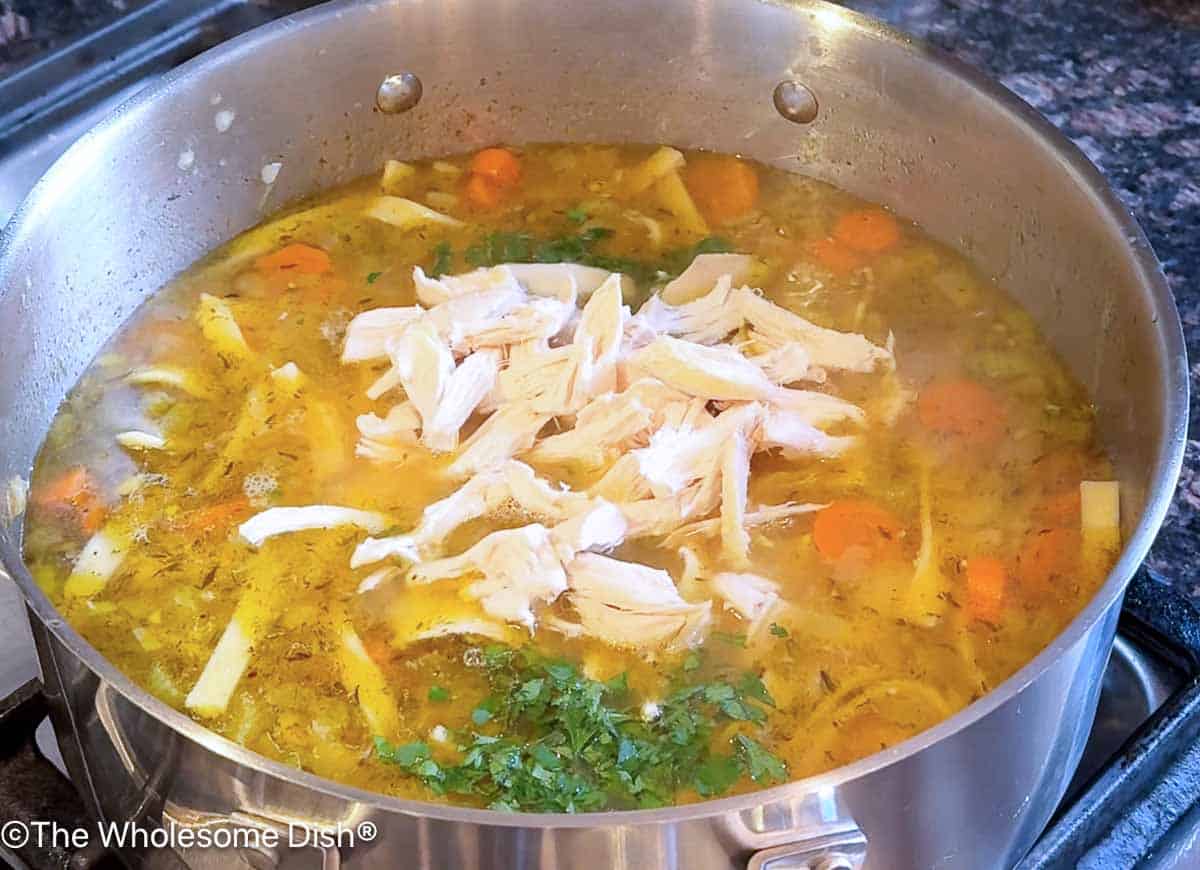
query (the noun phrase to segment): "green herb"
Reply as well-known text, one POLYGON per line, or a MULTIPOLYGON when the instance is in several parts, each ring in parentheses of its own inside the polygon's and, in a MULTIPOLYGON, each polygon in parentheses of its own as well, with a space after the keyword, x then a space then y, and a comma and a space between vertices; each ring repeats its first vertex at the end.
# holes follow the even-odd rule
POLYGON ((372 272, 367 275, 366 282, 369 284, 374 284, 383 273, 381 272, 372 272))
POLYGON ((744 674, 735 682, 683 683, 661 703, 661 715, 647 723, 637 714, 638 699, 631 697, 625 674, 604 683, 587 678, 570 662, 545 659, 530 651, 486 647, 482 657, 491 693, 472 713, 472 722, 494 733, 477 733, 454 764, 438 761, 424 742, 393 746, 380 737, 375 740, 375 757, 421 780, 433 793, 459 795, 495 809, 518 811, 574 812, 616 808, 647 808, 670 804, 679 790, 687 787, 706 797, 725 793, 744 775, 758 782, 786 778, 786 765, 745 733, 731 741, 729 753, 713 750, 710 739, 723 720, 762 724, 773 702, 756 674, 744 674))
POLYGON ((420 742, 411 743, 398 746, 393 746, 381 737, 376 737, 374 741, 376 755, 383 760, 402 766, 411 766, 430 757, 430 750, 427 744, 420 742))
POLYGON ((704 797, 709 797, 719 795, 728 790, 739 778, 742 772, 739 764, 734 757, 714 755, 701 762, 695 771, 694 786, 699 794, 704 797))
POLYGON ((478 726, 482 726, 492 719, 493 715, 493 711, 483 706, 474 709, 471 714, 471 718, 473 723, 478 726))
POLYGON ((683 662, 682 667, 685 672, 693 671, 699 668, 701 664, 701 656, 695 652, 690 652, 685 658, 683 662))
POLYGON ((777 757, 761 746, 758 742, 743 734, 738 734, 734 739, 743 768, 756 783, 761 783, 765 780, 777 782, 784 782, 787 778, 787 769, 785 764, 777 757))
POLYGON ((789 633, 787 629, 781 626, 776 623, 772 622, 769 627, 770 634, 776 637, 783 638, 789 637, 789 633))
POLYGON ((436 685, 428 689, 427 697, 430 702, 444 702, 450 700, 452 694, 444 687, 436 685))
POLYGON ((612 236, 614 231, 604 227, 590 227, 577 233, 542 241, 527 233, 504 231, 491 233, 466 249, 465 256, 467 263, 475 267, 493 266, 502 263, 551 263, 572 262, 626 274, 640 284, 646 285, 662 278, 671 278, 681 273, 698 254, 732 251, 732 245, 722 237, 707 237, 691 246, 670 251, 659 261, 646 261, 607 255, 594 250, 598 243, 612 236))
POLYGON ((433 261, 430 267, 429 272, 430 277, 436 278, 451 271, 453 256, 451 247, 448 242, 443 241, 433 248, 433 261))
POLYGON ((745 648, 747 644, 747 635, 743 633, 713 632, 713 637, 727 644, 741 648, 745 648))
POLYGON ((578 224, 584 223, 588 218, 587 213, 580 207, 575 207, 566 211, 566 217, 572 222, 578 224))

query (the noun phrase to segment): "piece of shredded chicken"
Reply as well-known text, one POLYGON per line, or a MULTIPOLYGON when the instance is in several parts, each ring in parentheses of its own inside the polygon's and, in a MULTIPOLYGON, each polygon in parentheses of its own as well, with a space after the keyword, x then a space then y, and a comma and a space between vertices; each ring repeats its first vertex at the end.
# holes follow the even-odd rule
POLYGON ((498 468, 477 474, 449 496, 427 506, 417 527, 406 533, 385 538, 368 538, 358 545, 351 559, 351 566, 355 568, 389 558, 397 558, 412 562, 437 556, 446 537, 462 524, 512 505, 526 515, 553 522, 561 522, 586 509, 592 502, 586 494, 561 489, 536 476, 533 469, 523 463, 510 460, 498 468))
POLYGON ((692 604, 682 598, 667 571, 586 552, 573 559, 567 566, 569 599, 578 616, 578 624, 557 621, 552 625, 559 630, 586 634, 617 646, 672 652, 694 647, 703 642, 711 621, 711 602, 692 604))
MULTIPOLYGON (((756 625, 779 597, 772 583, 751 573, 751 529, 813 511, 820 505, 749 506, 752 457, 761 451, 778 451, 790 458, 836 458, 857 445, 866 412, 825 385, 820 391, 796 387, 826 383, 826 371, 875 372, 894 379, 893 351, 860 335, 819 327, 746 287, 757 261, 744 254, 705 254, 631 314, 634 286, 627 277, 576 264, 506 264, 438 278, 413 270, 418 305, 362 312, 347 328, 342 362, 380 366, 366 396, 391 404, 359 417, 357 455, 381 462, 402 463, 416 451, 453 453, 444 471, 459 489, 425 508, 417 526, 401 534, 378 538, 381 520, 358 520, 373 533, 353 550, 354 568, 393 559, 409 566, 406 574, 387 564, 361 581, 364 593, 404 575, 410 584, 458 580, 476 615, 446 615, 426 636, 459 633, 499 637, 516 625, 533 630, 542 619, 556 629, 650 651, 683 649, 701 641, 711 620, 711 602, 684 599, 667 572, 601 555, 629 540, 656 536, 673 548, 692 535, 716 537, 720 543, 716 566, 693 565, 690 586, 722 599, 743 618, 756 625), (459 554, 446 554, 445 543, 463 523, 514 508, 530 524, 492 532, 459 554), (586 474, 591 485, 573 491, 542 476, 554 469, 586 474), (577 619, 573 621, 543 611, 566 592, 577 619)), ((324 512, 354 510, 313 505, 311 517, 254 518, 243 526, 243 537, 260 542, 270 534, 355 521, 324 512)), ((650 160, 644 169, 648 185, 673 184, 669 152, 659 166, 650 160)))

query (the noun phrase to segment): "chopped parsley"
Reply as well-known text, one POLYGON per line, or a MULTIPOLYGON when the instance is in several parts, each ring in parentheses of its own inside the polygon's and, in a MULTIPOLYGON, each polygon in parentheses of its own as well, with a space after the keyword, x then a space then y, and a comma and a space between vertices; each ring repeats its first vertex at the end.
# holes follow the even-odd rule
MULTIPOLYGON (((681 274, 698 254, 732 251, 732 245, 724 238, 713 236, 705 238, 693 245, 669 251, 660 260, 652 261, 607 255, 594 250, 597 245, 613 235, 614 230, 604 227, 590 227, 557 238, 540 239, 528 233, 517 231, 499 231, 488 234, 465 250, 464 259, 470 266, 478 268, 507 263, 577 263, 626 274, 642 285, 681 274)), ((450 270, 453 256, 448 244, 443 242, 434 249, 434 263, 429 274, 436 276, 450 270)), ((578 216, 586 220, 587 215, 576 208, 566 214, 571 221, 579 223, 578 216)))
POLYGON ((430 702, 444 702, 450 700, 452 694, 444 687, 436 685, 428 689, 427 697, 430 702))
POLYGON ((429 272, 430 277, 436 278, 451 271, 453 262, 453 254, 451 246, 448 242, 443 241, 433 248, 433 261, 430 267, 429 272))
POLYGON ((730 645, 741 648, 745 648, 747 644, 747 635, 743 633, 713 632, 714 638, 730 645))
POLYGON ((581 207, 574 207, 565 212, 567 219, 576 224, 583 224, 588 218, 587 214, 581 207))
POLYGON ((770 634, 776 637, 783 638, 789 637, 789 633, 787 629, 773 622, 769 626, 770 634))
POLYGON ((623 675, 603 683, 587 678, 568 662, 546 659, 530 651, 488 647, 482 657, 492 693, 470 714, 477 728, 490 724, 488 733, 461 734, 456 758, 437 756, 422 742, 394 746, 381 737, 375 737, 375 757, 421 780, 433 793, 465 796, 494 809, 517 811, 574 812, 624 808, 647 808, 671 804, 680 790, 690 788, 705 798, 725 793, 744 776, 759 784, 787 779, 786 765, 743 730, 762 724, 773 701, 756 674, 745 674, 735 681, 683 682, 660 703, 661 714, 652 721, 643 721, 623 675), (713 731, 729 720, 747 723, 730 741, 727 753, 711 747, 713 731))
POLYGON ((374 284, 379 278, 384 273, 377 271, 376 272, 372 272, 367 275, 366 280, 367 284, 374 284))

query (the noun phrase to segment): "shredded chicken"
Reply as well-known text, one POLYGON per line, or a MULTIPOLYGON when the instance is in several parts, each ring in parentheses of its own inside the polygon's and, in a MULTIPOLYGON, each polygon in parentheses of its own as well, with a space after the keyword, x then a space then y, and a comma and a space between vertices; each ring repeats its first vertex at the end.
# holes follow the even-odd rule
POLYGON ((392 407, 383 419, 372 413, 359 416, 355 421, 361 437, 356 448, 356 454, 365 458, 382 461, 388 460, 397 461, 402 460, 406 454, 406 450, 418 444, 421 419, 414 405, 407 401, 392 407))
POLYGON ((628 524, 622 512, 616 506, 598 498, 585 510, 580 511, 551 530, 551 538, 560 557, 564 562, 569 561, 579 553, 587 551, 608 551, 622 543, 628 530, 628 524))
POLYGON ((826 373, 822 369, 811 366, 808 351, 801 345, 794 342, 768 348, 765 352, 749 356, 750 361, 757 365, 770 380, 780 385, 786 385, 802 381, 821 383, 826 380, 826 373))
POLYGON ((351 566, 355 568, 387 558, 400 558, 413 563, 437 556, 446 537, 464 522, 498 511, 511 504, 527 515, 555 522, 561 522, 586 509, 591 502, 585 494, 557 488, 537 477, 530 467, 518 461, 509 461, 498 468, 478 474, 449 496, 427 506, 417 527, 410 532, 381 539, 369 538, 360 543, 352 556, 351 566))
POLYGON ((548 529, 540 523, 493 532, 460 555, 421 563, 410 569, 408 583, 423 583, 483 575, 465 588, 466 594, 478 600, 485 613, 498 619, 523 624, 532 631, 536 623, 533 609, 536 604, 553 601, 566 589, 566 575, 548 529))
MULTIPOLYGON (((818 503, 785 504, 764 506, 749 510, 743 516, 743 524, 748 527, 767 525, 784 521, 796 516, 817 511, 827 505, 818 503)), ((705 536, 715 535, 723 531, 720 517, 688 523, 675 528, 663 542, 664 546, 671 547, 678 546, 685 538, 696 535, 705 536)))
POLYGON ((661 336, 653 342, 635 353, 629 362, 634 368, 690 395, 715 400, 754 400, 771 399, 780 389, 768 379, 762 370, 733 348, 722 346, 709 347, 665 336, 661 336))
POLYGON ((743 317, 752 329, 752 337, 758 342, 769 347, 780 347, 794 342, 805 349, 812 365, 822 368, 862 372, 870 372, 880 368, 894 368, 894 356, 889 349, 873 344, 860 334, 840 332, 819 326, 743 287, 735 294, 736 303, 743 317))
MULTIPOLYGON (((569 298, 570 287, 579 299, 586 300, 601 286, 612 277, 612 273, 604 269, 569 263, 535 264, 512 264, 508 267, 512 273, 531 295, 546 296, 564 300, 569 298)), ((618 276, 623 296, 631 296, 635 288, 628 276, 618 276)))
POLYGON ((240 525, 238 531, 242 539, 251 546, 258 549, 268 538, 287 533, 318 529, 328 529, 346 525, 356 526, 374 534, 380 533, 392 523, 387 517, 378 513, 345 507, 325 505, 310 505, 301 507, 277 507, 262 511, 240 525))
POLYGON ((418 302, 428 308, 432 308, 454 298, 489 290, 498 290, 524 292, 509 266, 501 265, 492 268, 480 269, 460 275, 430 279, 420 267, 413 268, 413 278, 418 302))
POLYGON ((662 293, 651 296, 635 316, 642 325, 657 334, 666 334, 709 346, 724 340, 732 333, 740 329, 744 321, 738 306, 734 302, 730 275, 726 274, 721 276, 707 293, 683 304, 673 306, 665 302, 662 293))
MULTIPOLYGON (((372 400, 395 390, 405 395, 382 418, 373 412, 358 417, 359 456, 401 463, 415 450, 456 453, 446 475, 464 481, 455 492, 426 507, 414 529, 387 537, 370 536, 356 547, 350 563, 356 568, 390 558, 408 563, 408 584, 458 580, 486 617, 456 613, 407 636, 405 642, 457 633, 503 638, 518 625, 534 630, 539 620, 556 630, 650 651, 682 649, 702 641, 711 620, 711 602, 689 603, 665 572, 601 555, 628 540, 658 536, 671 548, 691 534, 720 538, 720 566, 740 570, 750 566, 750 529, 817 509, 815 504, 748 507, 751 459, 757 451, 779 450, 787 456, 837 457, 859 442, 857 435, 826 432, 825 426, 863 423, 863 409, 835 395, 792 386, 824 382, 826 370, 892 372, 893 353, 860 335, 820 328, 740 285, 754 270, 754 258, 739 254, 702 255, 633 316, 625 302, 634 289, 627 277, 576 264, 507 264, 436 279, 414 269, 418 306, 367 311, 350 322, 342 355, 343 362, 390 362, 367 392, 372 400), (491 532, 463 553, 445 556, 445 540, 465 522, 512 508, 528 517, 530 525, 491 532), (527 463, 594 471, 599 477, 584 491, 573 491, 541 479, 527 463), (578 621, 540 611, 567 591, 578 621), (481 421, 460 446, 460 432, 473 418, 481 421)), ((700 561, 685 547, 692 560, 685 585, 696 601, 713 592, 755 627, 779 603, 775 584, 754 574, 723 572, 700 584, 700 561)), ((668 151, 639 170, 669 210, 687 210, 668 151)), ((242 525, 243 537, 253 542, 284 531, 341 523, 323 512, 351 510, 313 505, 313 516, 302 522, 267 521, 263 513, 242 525)), ((362 592, 393 580, 400 570, 385 565, 361 581, 362 592)), ((358 521, 376 536, 384 519, 358 521)))
POLYGON ((387 358, 387 342, 391 337, 399 335, 406 327, 419 319, 424 312, 419 306, 412 307, 382 308, 365 311, 352 319, 346 330, 341 358, 342 363, 368 362, 387 358))
POLYGON ((711 590, 726 601, 727 606, 748 622, 748 635, 752 637, 762 626, 780 601, 779 588, 776 583, 756 574, 722 572, 713 576, 711 582, 711 590))
POLYGON ((463 444, 457 457, 447 471, 452 476, 463 477, 499 466, 514 456, 532 447, 538 433, 552 415, 537 411, 524 404, 505 404, 488 418, 463 444))
POLYGON ((801 456, 818 456, 831 457, 840 455, 857 443, 858 439, 853 436, 830 436, 810 423, 801 412, 769 407, 764 410, 758 432, 758 449, 781 448, 783 454, 789 458, 801 456))
POLYGON ((614 645, 652 650, 660 648, 671 652, 696 646, 703 641, 711 621, 711 602, 692 604, 681 598, 668 572, 638 564, 621 561, 597 554, 585 553, 572 560, 567 567, 570 600, 578 615, 580 631, 614 645))
POLYGON ((541 439, 524 457, 530 462, 551 464, 573 462, 589 467, 604 466, 612 457, 613 452, 629 445, 642 433, 650 429, 654 421, 654 414, 633 395, 628 392, 600 396, 579 411, 573 429, 541 439))
POLYGON ((727 276, 730 283, 739 285, 749 278, 754 266, 754 258, 745 254, 726 253, 697 255, 685 271, 665 286, 661 294, 663 301, 670 305, 679 305, 690 302, 708 293, 721 278, 727 276))
POLYGON ((388 342, 388 353, 398 377, 409 400, 421 418, 424 429, 437 413, 442 398, 455 367, 453 354, 432 326, 423 321, 410 326, 396 338, 388 342))
POLYGON ((430 449, 439 452, 453 451, 458 446, 459 430, 494 386, 499 371, 500 355, 496 350, 480 350, 470 355, 455 369, 446 382, 439 402, 431 418, 426 421, 422 429, 421 442, 430 449))

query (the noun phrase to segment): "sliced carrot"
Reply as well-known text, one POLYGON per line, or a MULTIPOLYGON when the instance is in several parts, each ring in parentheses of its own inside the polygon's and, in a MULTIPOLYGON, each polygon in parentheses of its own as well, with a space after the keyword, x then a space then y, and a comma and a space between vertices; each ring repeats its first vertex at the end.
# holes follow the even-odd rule
POLYGON ((507 149, 496 147, 481 150, 475 154, 470 163, 469 170, 472 175, 481 177, 501 190, 514 187, 519 183, 521 176, 521 166, 519 158, 507 149))
POLYGON ((1003 405, 991 390, 975 381, 964 379, 936 382, 931 384, 922 391, 918 399, 918 414, 923 426, 943 434, 958 436, 980 445, 993 444, 1003 436, 1007 416, 1003 405))
POLYGON ((107 509, 100 498, 90 473, 84 466, 76 466, 66 471, 56 479, 36 490, 32 499, 36 506, 57 514, 68 516, 77 523, 82 531, 91 534, 100 528, 107 514, 107 509))
POLYGON ((504 191, 498 186, 490 182, 485 176, 472 174, 467 180, 464 188, 467 198, 474 207, 489 210, 496 208, 502 201, 504 197, 504 191))
POLYGON ((320 248, 300 243, 293 243, 258 258, 254 263, 257 268, 264 271, 288 270, 303 274, 323 274, 332 270, 332 262, 329 254, 320 248))
POLYGON ((197 535, 227 527, 241 517, 250 512, 251 506, 249 499, 243 494, 229 500, 204 507, 194 512, 177 523, 178 528, 187 533, 197 535))
POLYGON ((40 486, 34 491, 33 498, 34 503, 43 506, 51 506, 57 504, 68 504, 92 487, 90 474, 84 466, 76 466, 65 471, 61 475, 45 485, 40 486))
POLYGON ((873 557, 880 557, 898 552, 902 526, 898 519, 887 509, 871 501, 859 499, 844 499, 835 501, 816 513, 813 530, 814 542, 819 553, 827 559, 836 560, 852 547, 865 549, 873 557))
POLYGON ((754 208, 759 196, 759 182, 756 170, 750 164, 731 156, 721 155, 699 155, 690 159, 684 168, 684 182, 693 199, 708 221, 714 224, 721 224, 742 216, 754 208))
POLYGON ((895 218, 881 208, 866 208, 848 212, 841 215, 835 224, 833 238, 848 248, 865 253, 880 253, 896 245, 900 239, 900 227, 895 218))
POLYGON ((833 238, 824 238, 811 243, 809 250, 812 256, 817 262, 835 275, 843 275, 851 272, 863 266, 863 259, 857 252, 845 246, 833 238))
POLYGON ((1003 562, 995 557, 979 556, 967 559, 966 570, 967 593, 965 607, 969 618, 994 624, 998 624, 1002 613, 1008 581, 1007 571, 1003 562))
POLYGON ((1027 537, 1018 558, 1018 573, 1021 585, 1036 594, 1046 594, 1054 591, 1061 582, 1068 579, 1077 567, 1080 553, 1080 531, 1068 528, 1044 528, 1031 531, 1027 537))

